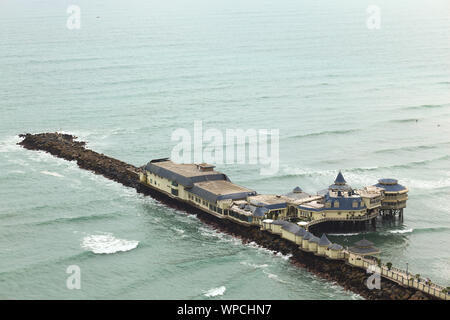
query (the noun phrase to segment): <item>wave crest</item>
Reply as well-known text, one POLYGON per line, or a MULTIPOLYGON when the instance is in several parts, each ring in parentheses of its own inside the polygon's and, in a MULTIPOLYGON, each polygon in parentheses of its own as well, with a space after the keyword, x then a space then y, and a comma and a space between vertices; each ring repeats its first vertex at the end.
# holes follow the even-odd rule
POLYGON ((136 248, 140 241, 120 239, 116 238, 111 234, 103 234, 101 235, 90 235, 83 238, 82 242, 81 247, 92 252, 96 254, 112 254, 112 253, 129 251, 136 248))

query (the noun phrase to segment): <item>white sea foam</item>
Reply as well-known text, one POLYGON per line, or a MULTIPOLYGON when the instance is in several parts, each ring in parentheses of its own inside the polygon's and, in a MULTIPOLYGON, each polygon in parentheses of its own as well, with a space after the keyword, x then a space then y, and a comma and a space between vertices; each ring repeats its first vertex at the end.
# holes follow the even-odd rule
POLYGON ((0 153, 4 153, 16 151, 20 150, 22 148, 16 144, 22 140, 23 139, 18 136, 17 135, 15 136, 10 136, 0 141, 0 153))
POLYGON ((292 254, 283 255, 281 252, 277 252, 276 255, 276 256, 280 257, 285 260, 289 260, 292 256, 292 254))
POLYGON ((178 233, 183 234, 184 234, 185 231, 181 229, 173 227, 175 228, 172 229, 178 233))
POLYGON ((410 233, 414 231, 414 229, 410 228, 411 229, 397 230, 390 230, 389 233, 397 234, 410 233))
POLYGON ((204 296, 209 297, 213 297, 225 294, 226 288, 225 286, 220 286, 222 287, 213 288, 205 292, 204 296))
POLYGON ((278 275, 267 272, 268 271, 263 270, 263 271, 268 277, 270 279, 283 283, 287 283, 287 282, 281 279, 280 279, 278 275))
POLYGON ((46 171, 42 171, 40 172, 47 175, 51 175, 52 176, 61 178, 64 177, 64 176, 60 174, 55 172, 46 171))
POLYGON ((120 239, 116 238, 111 234, 107 233, 108 234, 94 235, 90 235, 83 238, 82 242, 81 247, 87 250, 91 251, 96 254, 112 254, 112 253, 128 251, 134 249, 139 245, 139 241, 131 240, 120 239))
POLYGON ((259 265, 251 263, 245 261, 241 261, 243 262, 240 262, 240 264, 251 267, 257 269, 261 268, 265 268, 268 267, 268 264, 263 264, 259 265))

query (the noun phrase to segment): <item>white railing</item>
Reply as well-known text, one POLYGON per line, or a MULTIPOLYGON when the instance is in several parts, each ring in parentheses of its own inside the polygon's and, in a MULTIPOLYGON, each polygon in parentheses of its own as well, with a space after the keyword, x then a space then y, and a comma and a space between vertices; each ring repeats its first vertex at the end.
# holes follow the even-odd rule
POLYGON ((389 268, 382 264, 380 268, 376 260, 368 259, 361 256, 361 259, 363 263, 363 267, 367 269, 370 267, 375 268, 379 268, 381 271, 381 275, 388 279, 398 283, 404 286, 411 287, 415 288, 421 291, 441 299, 446 300, 450 300, 450 293, 446 292, 446 288, 419 277, 418 278, 407 272, 403 270, 393 267, 389 268))

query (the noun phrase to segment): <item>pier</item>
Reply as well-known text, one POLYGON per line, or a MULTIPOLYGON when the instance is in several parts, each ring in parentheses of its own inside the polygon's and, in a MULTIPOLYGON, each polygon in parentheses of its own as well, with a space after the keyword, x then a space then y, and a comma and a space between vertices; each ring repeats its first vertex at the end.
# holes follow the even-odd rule
MULTIPOLYGON (((145 184, 141 183, 144 169, 123 162, 86 148, 86 143, 78 141, 71 135, 55 133, 41 133, 20 135, 24 139, 18 144, 29 150, 40 150, 45 151, 57 157, 76 162, 80 168, 86 169, 134 189, 141 193, 149 195, 169 206, 195 214, 201 220, 222 231, 239 238, 244 242, 253 242, 265 248, 286 254, 291 254, 290 262, 327 280, 336 282, 346 289, 359 294, 367 299, 408 300, 450 299, 445 288, 430 283, 420 278, 408 277, 408 274, 391 266, 379 265, 373 261, 362 256, 358 259, 358 265, 350 263, 351 252, 335 244, 331 245, 322 239, 309 238, 297 231, 304 230, 295 228, 288 230, 283 229, 281 224, 268 232, 262 224, 237 223, 237 217, 225 218, 219 215, 212 215, 203 207, 204 203, 198 200, 181 201, 171 192, 162 192, 145 184), (380 289, 371 290, 366 286, 367 275, 366 270, 370 268, 381 268, 382 283, 380 289), (301 239, 301 244, 297 241, 301 239)), ((360 218, 362 223, 374 218, 370 215, 360 218)), ((251 194, 251 190, 242 189, 238 191, 243 192, 251 194)), ((266 227, 272 228, 272 223, 266 223, 266 227)), ((330 219, 326 222, 340 222, 330 219)), ((167 187, 176 190, 177 185, 171 185, 176 188, 167 187)), ((318 222, 308 228, 318 225, 318 222)), ((207 172, 210 168, 204 168, 207 172)), ((205 188, 211 187, 205 184, 205 188)))

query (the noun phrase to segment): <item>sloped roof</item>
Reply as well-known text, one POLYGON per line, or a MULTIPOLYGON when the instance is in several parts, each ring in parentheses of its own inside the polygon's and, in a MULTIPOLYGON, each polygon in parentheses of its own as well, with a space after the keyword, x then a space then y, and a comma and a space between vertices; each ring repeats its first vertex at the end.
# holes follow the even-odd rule
POLYGON ((339 171, 339 172, 334 182, 334 183, 339 185, 340 184, 346 184, 346 181, 343 176, 341 171, 339 171))
POLYGON ((261 217, 265 215, 269 210, 267 208, 261 207, 257 207, 253 212, 253 214, 254 216, 261 217))
POLYGON ((327 246, 331 244, 331 243, 327 237, 326 234, 322 234, 321 239, 320 237, 319 245, 322 246, 327 246))
POLYGON ((327 247, 331 250, 343 250, 343 247, 341 245, 334 243, 328 246, 330 247, 327 247))
POLYGON ((353 253, 364 255, 367 255, 379 253, 380 251, 379 249, 373 246, 373 243, 365 239, 362 239, 354 244, 354 246, 350 247, 348 250, 353 253))
POLYGON ((381 251, 377 248, 373 247, 350 247, 348 250, 353 253, 359 254, 362 255, 367 255, 376 254, 380 252, 381 251))
POLYGON ((308 240, 313 236, 310 232, 306 232, 303 236, 304 241, 305 240, 308 240))
POLYGON ((297 232, 295 232, 295 235, 301 236, 303 237, 306 233, 307 231, 303 228, 301 226, 297 232))
POLYGON ((317 237, 313 235, 312 234, 309 240, 311 242, 315 243, 319 243, 320 241, 321 240, 317 237))
POLYGON ((289 232, 294 233, 298 231, 300 230, 298 229, 302 229, 299 226, 293 223, 289 223, 287 224, 283 226, 282 225, 282 229, 283 229, 289 232))
POLYGON ((359 247, 370 247, 374 245, 374 243, 373 243, 368 240, 364 238, 365 239, 360 240, 354 244, 354 246, 359 247))
POLYGON ((283 226, 289 224, 289 222, 284 220, 274 220, 272 223, 272 224, 279 225, 283 226))
POLYGON ((294 188, 292 192, 297 193, 303 192, 303 190, 298 186, 294 188))
POLYGON ((378 182, 380 183, 373 185, 375 186, 383 189, 388 192, 397 192, 402 191, 407 189, 405 186, 398 184, 396 179, 390 179, 386 178, 384 179, 379 179, 378 182))

